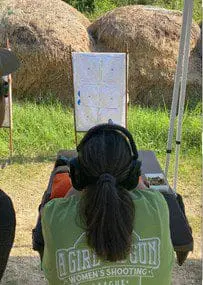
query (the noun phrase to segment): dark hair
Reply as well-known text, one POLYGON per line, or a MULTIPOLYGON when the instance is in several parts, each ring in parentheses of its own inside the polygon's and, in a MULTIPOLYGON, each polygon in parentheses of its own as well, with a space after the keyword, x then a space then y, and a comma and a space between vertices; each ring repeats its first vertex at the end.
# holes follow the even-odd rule
POLYGON ((131 197, 128 191, 119 185, 127 176, 129 173, 132 160, 132 155, 130 147, 124 136, 117 131, 113 130, 103 131, 93 135, 83 146, 79 154, 79 159, 81 165, 89 176, 95 177, 96 183, 88 185, 80 204, 80 214, 85 226, 88 245, 95 250, 96 254, 101 258, 111 261, 124 260, 129 253, 131 246, 131 242, 134 218, 134 205, 131 197))

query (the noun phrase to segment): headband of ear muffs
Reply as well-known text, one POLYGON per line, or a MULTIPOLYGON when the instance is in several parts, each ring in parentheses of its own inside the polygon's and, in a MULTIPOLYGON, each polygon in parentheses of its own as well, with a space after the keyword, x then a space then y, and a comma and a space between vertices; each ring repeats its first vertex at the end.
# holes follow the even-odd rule
MULTIPOLYGON (((90 129, 83 138, 77 148, 79 156, 84 145, 92 136, 98 133, 111 130, 116 131, 123 137, 125 138, 131 150, 132 154, 132 161, 130 170, 127 178, 119 184, 128 190, 132 190, 137 186, 141 172, 140 167, 141 169, 141 163, 138 159, 138 154, 137 149, 132 136, 128 131, 128 130, 123 127, 119 125, 111 124, 101 124, 90 129)), ((70 161, 70 175, 72 180, 72 184, 75 189, 80 190, 84 189, 87 185, 95 183, 97 179, 88 175, 85 170, 80 164, 78 156, 70 161)))

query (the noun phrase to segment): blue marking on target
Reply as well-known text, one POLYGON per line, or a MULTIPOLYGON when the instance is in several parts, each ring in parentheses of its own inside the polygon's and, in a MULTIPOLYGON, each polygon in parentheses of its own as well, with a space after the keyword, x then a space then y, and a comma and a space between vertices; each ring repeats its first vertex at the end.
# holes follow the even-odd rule
MULTIPOLYGON (((80 98, 79 98, 77 102, 78 106, 79 104, 80 106, 81 102, 80 98)), ((78 93, 78 97, 80 97, 80 92, 79 90, 78 93)))

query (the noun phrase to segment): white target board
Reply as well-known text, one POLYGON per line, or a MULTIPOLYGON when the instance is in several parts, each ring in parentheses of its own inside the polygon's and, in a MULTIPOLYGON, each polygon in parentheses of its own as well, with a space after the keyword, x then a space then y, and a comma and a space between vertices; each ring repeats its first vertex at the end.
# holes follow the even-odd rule
POLYGON ((127 65, 125 53, 82 53, 72 52, 73 75, 74 89, 75 111, 75 117, 76 131, 87 131, 94 126, 103 123, 108 123, 109 119, 110 119, 116 124, 126 127, 126 106, 127 102, 126 89, 126 71, 127 65))

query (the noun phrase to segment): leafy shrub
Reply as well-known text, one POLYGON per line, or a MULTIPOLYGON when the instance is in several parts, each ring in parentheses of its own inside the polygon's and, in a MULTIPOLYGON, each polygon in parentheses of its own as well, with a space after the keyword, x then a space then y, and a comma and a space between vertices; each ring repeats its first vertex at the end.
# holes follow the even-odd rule
POLYGON ((94 0, 64 0, 64 1, 72 6, 78 10, 82 12, 87 12, 89 13, 94 11, 95 7, 94 0))
MULTIPOLYGON (((182 11, 183 10, 184 0, 92 0, 94 6, 93 10, 94 9, 93 13, 87 13, 87 16, 91 19, 89 20, 94 20, 99 17, 103 15, 104 13, 117 7, 135 4, 136 5, 147 5, 158 6, 163 8, 182 11)), ((197 22, 201 22, 202 17, 201 0, 194 0, 193 17, 193 19, 197 21, 197 22)))
POLYGON ((91 20, 89 21, 93 21, 98 18, 102 16, 107 12, 111 10, 112 10, 118 6, 112 2, 114 1, 108 0, 94 0, 95 8, 93 13, 86 13, 86 16, 91 20))
MULTIPOLYGON (((117 7, 135 4, 136 5, 153 5, 162 7, 167 9, 182 10, 183 8, 184 0, 62 0, 76 8, 78 10, 85 13, 87 17, 91 20, 94 20, 99 17, 103 15, 104 13, 117 7)), ((193 18, 198 22, 200 22, 202 17, 201 6, 201 0, 194 0, 193 18)))
POLYGON ((156 3, 156 0, 112 0, 113 3, 117 6, 122 6, 134 4, 141 5, 148 5, 156 3))

